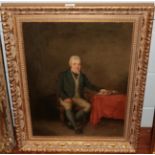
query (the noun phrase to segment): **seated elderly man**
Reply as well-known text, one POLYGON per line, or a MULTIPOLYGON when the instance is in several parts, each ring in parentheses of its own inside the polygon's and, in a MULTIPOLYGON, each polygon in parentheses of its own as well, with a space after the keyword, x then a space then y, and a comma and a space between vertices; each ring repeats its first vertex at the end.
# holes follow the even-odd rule
POLYGON ((69 60, 69 64, 70 68, 67 70, 61 73, 59 79, 59 93, 60 103, 65 109, 66 116, 68 120, 72 126, 75 131, 75 133, 82 133, 82 128, 77 125, 77 121, 86 117, 88 112, 90 111, 90 103, 84 99, 84 88, 86 87, 89 89, 102 92, 103 94, 105 91, 105 94, 107 90, 98 88, 98 87, 90 83, 85 74, 81 72, 81 61, 79 56, 71 56, 69 60), (81 111, 80 109, 74 116, 73 113, 72 108, 73 104, 74 104, 81 107, 81 111))

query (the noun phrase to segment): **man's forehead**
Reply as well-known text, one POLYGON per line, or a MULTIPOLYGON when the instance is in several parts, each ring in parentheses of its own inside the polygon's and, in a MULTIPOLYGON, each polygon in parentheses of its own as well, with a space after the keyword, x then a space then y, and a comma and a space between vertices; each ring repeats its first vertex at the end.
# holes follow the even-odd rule
POLYGON ((72 63, 78 63, 82 62, 78 59, 74 59, 76 60, 72 60, 72 63))

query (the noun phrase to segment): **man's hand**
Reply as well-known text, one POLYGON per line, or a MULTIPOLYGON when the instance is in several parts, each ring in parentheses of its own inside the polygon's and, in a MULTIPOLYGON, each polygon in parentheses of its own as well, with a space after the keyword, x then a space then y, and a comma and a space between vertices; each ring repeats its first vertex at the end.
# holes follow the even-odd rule
POLYGON ((101 89, 98 94, 107 95, 118 94, 118 91, 115 90, 111 90, 101 89))
POLYGON ((63 100, 65 101, 63 102, 72 103, 72 99, 71 98, 67 98, 63 100))
POLYGON ((98 94, 106 95, 110 95, 110 91, 105 89, 100 89, 99 93, 98 94))

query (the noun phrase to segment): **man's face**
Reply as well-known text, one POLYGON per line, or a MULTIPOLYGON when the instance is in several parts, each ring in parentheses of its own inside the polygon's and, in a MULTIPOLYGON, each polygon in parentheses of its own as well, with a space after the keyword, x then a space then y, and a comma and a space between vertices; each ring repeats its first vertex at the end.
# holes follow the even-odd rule
POLYGON ((75 73, 80 73, 81 68, 81 64, 80 60, 74 60, 73 62, 72 60, 71 66, 71 70, 75 73))

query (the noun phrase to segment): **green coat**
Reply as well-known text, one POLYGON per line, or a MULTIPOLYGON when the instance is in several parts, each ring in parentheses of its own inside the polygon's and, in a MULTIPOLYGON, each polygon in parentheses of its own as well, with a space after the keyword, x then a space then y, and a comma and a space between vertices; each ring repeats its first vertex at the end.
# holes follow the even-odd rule
MULTIPOLYGON (((71 98, 74 97, 75 91, 75 84, 72 74, 70 70, 67 70, 63 72, 59 75, 58 84, 58 96, 63 99, 63 100, 67 98, 71 98)), ((92 84, 88 79, 85 74, 81 72, 80 74, 79 83, 79 92, 81 97, 84 98, 84 89, 85 87, 92 90, 99 91, 100 89, 100 88, 92 84)))

